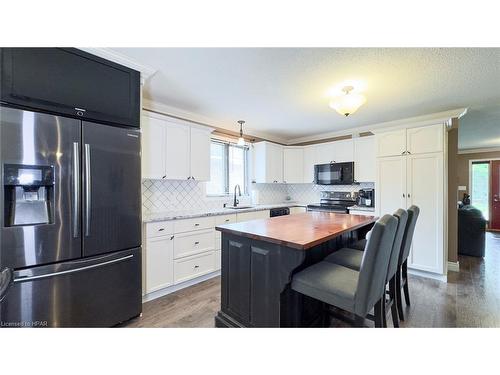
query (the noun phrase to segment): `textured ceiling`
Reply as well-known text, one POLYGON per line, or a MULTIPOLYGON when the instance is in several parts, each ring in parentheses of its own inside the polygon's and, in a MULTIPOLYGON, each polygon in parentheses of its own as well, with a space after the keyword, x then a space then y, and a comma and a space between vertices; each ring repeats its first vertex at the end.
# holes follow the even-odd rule
MULTIPOLYGON (((116 48, 115 51, 158 70, 145 84, 145 97, 159 103, 204 116, 227 126, 237 128, 236 120, 246 119, 248 128, 288 140, 307 136, 464 107, 476 108, 480 117, 481 108, 500 103, 500 48, 440 48, 416 49, 394 48, 216 48, 116 48), (361 80, 368 101, 354 114, 346 119, 328 107, 327 89, 346 80, 361 80)), ((485 142, 468 136, 469 148, 475 142, 485 142)))
POLYGON ((495 148, 500 147, 500 100, 496 105, 486 106, 480 106, 469 108, 466 115, 460 119, 459 128, 459 149, 484 148, 495 148))

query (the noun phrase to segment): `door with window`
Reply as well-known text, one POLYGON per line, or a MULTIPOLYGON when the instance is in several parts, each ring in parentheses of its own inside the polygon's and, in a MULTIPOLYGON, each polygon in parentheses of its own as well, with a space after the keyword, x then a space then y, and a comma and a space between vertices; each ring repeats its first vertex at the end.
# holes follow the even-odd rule
POLYGON ((500 160, 495 160, 491 162, 491 214, 490 229, 495 230, 500 230, 500 160))

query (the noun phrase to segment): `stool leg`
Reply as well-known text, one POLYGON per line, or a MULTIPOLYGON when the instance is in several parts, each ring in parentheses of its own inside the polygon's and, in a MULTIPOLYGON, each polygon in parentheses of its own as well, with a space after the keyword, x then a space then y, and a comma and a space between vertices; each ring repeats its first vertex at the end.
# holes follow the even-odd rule
POLYGON ((398 266, 398 270, 395 276, 396 286, 396 291, 395 289, 396 297, 396 302, 398 311, 399 319, 404 322, 404 313, 402 303, 402 299, 401 288, 402 290, 401 281, 401 270, 398 266))
POLYGON ((385 287, 384 289, 384 293, 382 299, 382 320, 383 328, 387 328, 387 315, 386 306, 386 302, 385 287))
POLYGON ((402 265, 402 275, 404 282, 403 288, 404 290, 405 299, 407 306, 410 306, 410 300, 408 284, 407 267, 407 260, 404 261, 402 265))
POLYGON ((381 299, 375 304, 374 308, 375 328, 381 328, 383 327, 382 310, 382 306, 383 300, 381 299))
POLYGON ((391 301, 391 311, 393 324, 394 328, 399 328, 399 321, 396 303, 396 280, 394 275, 389 282, 389 293, 391 301))

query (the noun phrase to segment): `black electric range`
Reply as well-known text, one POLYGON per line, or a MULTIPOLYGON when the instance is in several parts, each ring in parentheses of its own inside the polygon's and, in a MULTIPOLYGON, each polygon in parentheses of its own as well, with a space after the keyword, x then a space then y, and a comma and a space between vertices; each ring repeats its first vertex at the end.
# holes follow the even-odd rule
POLYGON ((338 212, 339 213, 348 213, 348 207, 352 206, 356 204, 357 194, 348 192, 326 191, 322 191, 321 194, 320 203, 307 205, 307 210, 310 211, 338 212))

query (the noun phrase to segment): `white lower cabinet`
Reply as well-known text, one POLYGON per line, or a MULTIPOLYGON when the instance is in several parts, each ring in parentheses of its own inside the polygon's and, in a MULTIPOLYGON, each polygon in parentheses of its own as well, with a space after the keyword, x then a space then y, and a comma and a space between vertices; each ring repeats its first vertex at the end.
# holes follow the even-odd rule
POLYGON ((221 249, 217 249, 219 250, 215 250, 215 268, 216 270, 220 270, 221 268, 221 249))
POLYGON ((260 211, 247 212, 241 213, 237 213, 237 222, 241 222, 246 221, 260 219, 269 218, 270 216, 270 210, 262 210, 260 211))
POLYGON ((169 235, 167 236, 156 237, 147 239, 145 255, 146 274, 145 281, 145 292, 150 293, 163 288, 173 285, 173 235, 169 235))
POLYGON ((174 282, 177 284, 215 271, 215 251, 212 250, 204 253, 192 256, 182 258, 174 260, 174 282))
POLYGON ((289 208, 290 212, 290 215, 301 213, 303 213, 307 211, 306 207, 291 207, 289 208))
POLYGON ((214 242, 213 229, 210 229, 201 231, 188 232, 175 235, 174 242, 174 259, 189 256, 215 249, 214 248, 214 242))

